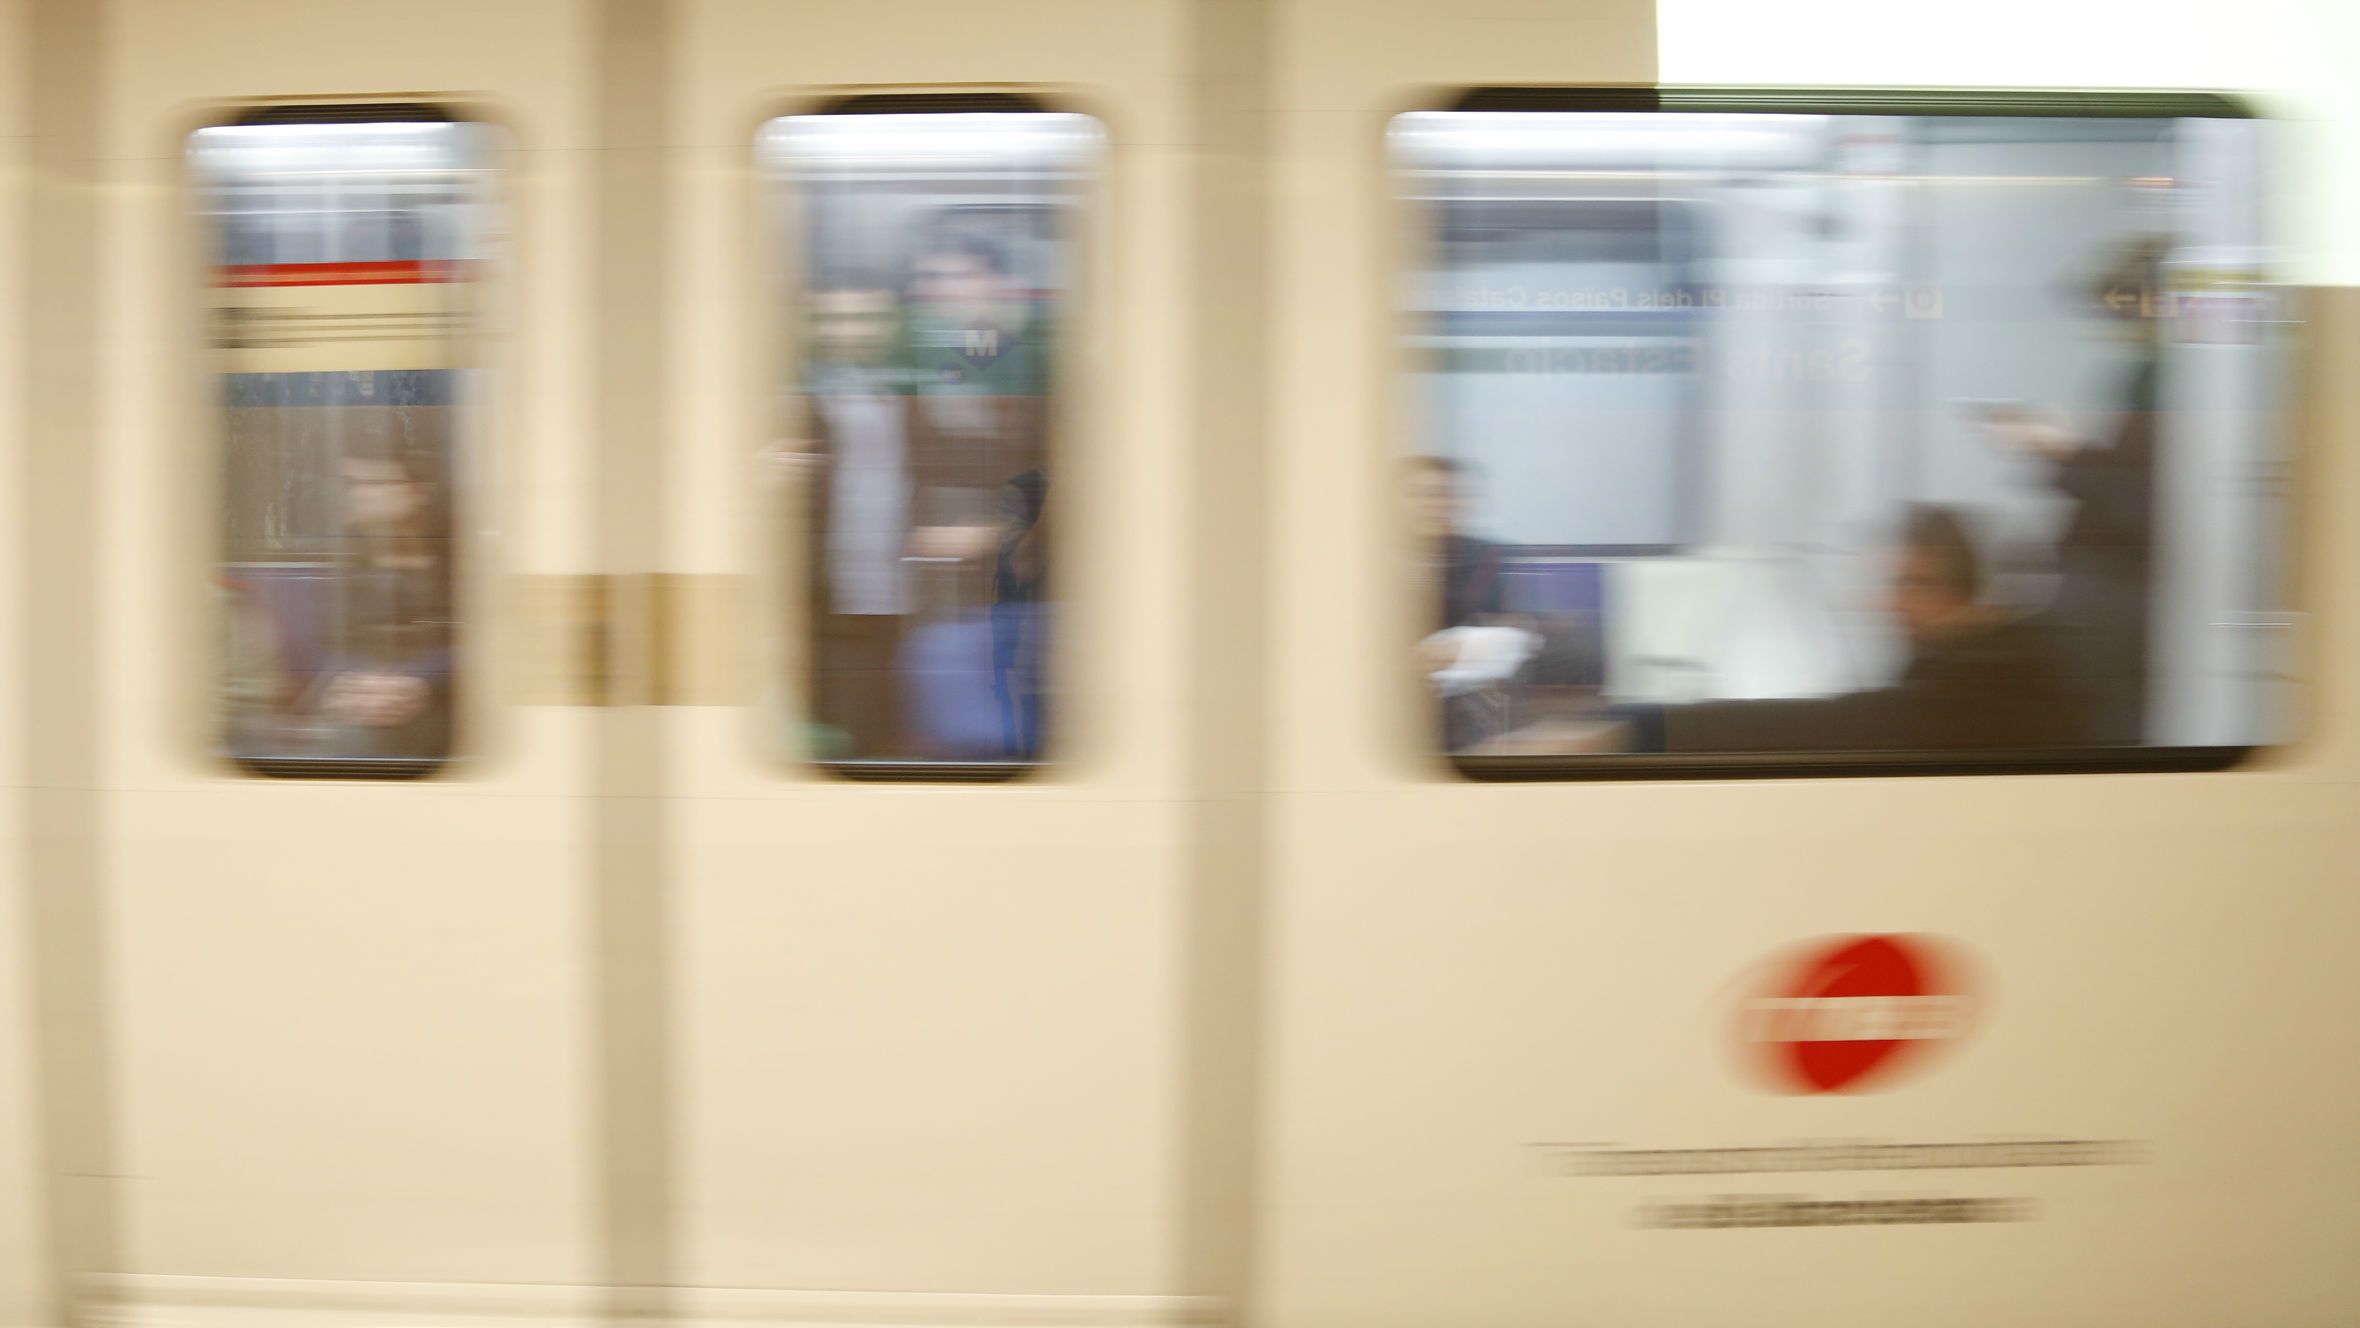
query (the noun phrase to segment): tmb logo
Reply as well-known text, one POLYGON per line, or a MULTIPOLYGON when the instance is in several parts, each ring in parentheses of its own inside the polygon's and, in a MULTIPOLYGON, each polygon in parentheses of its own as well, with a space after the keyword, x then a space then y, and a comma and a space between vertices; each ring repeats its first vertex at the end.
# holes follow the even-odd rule
POLYGON ((1967 1033, 1971 1011, 1964 960, 1952 948, 1928 936, 1874 935, 1824 938, 1778 961, 1740 1013, 1740 1040, 1755 1065, 1780 1091, 1809 1094, 1863 1091, 1890 1079, 1897 1070, 1928 1058, 1934 1049, 1967 1033))

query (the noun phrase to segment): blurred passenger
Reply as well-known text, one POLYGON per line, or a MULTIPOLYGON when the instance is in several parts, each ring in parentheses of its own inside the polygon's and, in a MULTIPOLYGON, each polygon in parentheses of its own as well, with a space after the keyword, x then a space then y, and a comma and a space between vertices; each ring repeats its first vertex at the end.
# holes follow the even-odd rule
POLYGON ((330 655, 311 696, 314 717, 342 727, 330 744, 338 756, 431 760, 448 754, 453 728, 454 601, 448 557, 449 524, 431 448, 385 440, 357 447, 341 459, 344 532, 336 580, 340 604, 330 655))
MULTIPOLYGON (((1003 756, 1029 758, 1037 752, 1040 723, 1039 663, 1046 578, 1045 469, 1037 464, 992 481, 994 464, 1009 464, 1020 454, 989 431, 977 435, 936 429, 912 393, 910 375, 896 352, 909 346, 891 291, 883 282, 851 281, 814 294, 806 439, 773 449, 773 474, 795 471, 807 479, 811 611, 817 635, 813 661, 813 714, 844 739, 838 755, 854 760, 930 756, 909 724, 903 659, 914 623, 932 616, 949 627, 973 614, 976 632, 988 631, 1003 756), (922 583, 913 566, 933 575, 922 583)), ((992 397, 977 397, 989 420, 997 407, 992 397)))
POLYGON ((2134 358, 2122 388, 2120 409, 2104 442, 2076 436, 2052 415, 2009 409, 1996 413, 1990 426, 2006 445, 2050 463, 2052 484, 2074 503, 2073 514, 2056 544, 2058 591, 2041 620, 2057 642, 2068 685, 2087 720, 2085 740, 2098 744, 2137 745, 2144 735, 2151 639, 2157 446, 2164 261, 2170 246, 2166 237, 2144 236, 2125 242, 2081 296, 2087 307, 2131 344, 2134 358))
POLYGON ((1047 432, 1053 341, 1051 319, 1019 282, 1004 248, 986 236, 961 229, 936 233, 911 264, 908 355, 925 428, 926 468, 939 482, 921 515, 912 551, 951 573, 941 578, 958 608, 989 605, 994 697, 1000 707, 1003 758, 1035 760, 1041 739, 1042 665, 1048 623, 1047 432))
POLYGON ((812 704, 815 719, 842 732, 847 758, 870 759, 903 755, 898 665, 906 618, 916 607, 906 556, 913 537, 912 508, 917 488, 913 472, 910 403, 900 371, 891 361, 899 325, 894 296, 884 282, 851 281, 812 296, 807 440, 782 446, 773 456, 806 478, 809 597, 814 632, 812 704))
POLYGON ((1002 486, 1045 463, 1050 352, 1048 323, 1014 281, 1005 252, 987 237, 962 231, 936 235, 911 264, 905 350, 924 428, 924 468, 938 481, 916 517, 913 554, 958 574, 948 580, 956 604, 980 607, 989 591, 986 572, 998 551, 1003 523, 999 509, 1002 486))
POLYGON ((1440 456, 1412 457, 1404 480, 1423 599, 1435 630, 1479 624, 1503 612, 1503 559, 1498 545, 1468 533, 1472 516, 1474 475, 1468 464, 1440 456))
POLYGON ((935 235, 911 263, 909 287, 911 362, 920 370, 919 390, 935 397, 1039 398, 1046 393, 1050 370, 1049 322, 1016 279, 1005 250, 988 236, 955 229, 935 235))
POLYGON ((1504 614, 1502 551, 1496 544, 1471 534, 1474 478, 1467 464, 1440 456, 1417 456, 1407 462, 1404 480, 1416 573, 1427 629, 1416 650, 1416 667, 1440 701, 1446 750, 1458 751, 1495 736, 1511 722, 1509 688, 1538 643, 1504 614))
POLYGON ((2079 720, 2059 678, 2050 643, 2036 625, 1982 602, 1983 564, 1964 517, 1948 507, 1911 508, 1898 545, 1887 606, 1908 642, 1908 661, 1899 679, 1890 686, 1828 698, 1751 700, 1628 708, 1637 746, 1647 751, 1714 752, 1889 750, 1940 752, 1956 749, 2037 748, 2067 745, 2079 740, 2079 720))

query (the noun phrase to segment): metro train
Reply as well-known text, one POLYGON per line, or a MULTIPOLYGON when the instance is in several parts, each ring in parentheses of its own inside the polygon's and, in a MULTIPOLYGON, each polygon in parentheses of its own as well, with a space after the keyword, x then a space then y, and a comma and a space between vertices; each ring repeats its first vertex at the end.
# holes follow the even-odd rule
POLYGON ((2360 1072, 2333 1040, 2360 1008, 2355 651, 2354 301, 2297 260, 2288 181, 2300 147, 2269 97, 2207 91, 1805 86, 1765 56, 1756 87, 1669 82, 1649 0, 1148 0, 956 6, 910 0, 416 0, 400 9, 278 0, 0 2, 0 404, 10 475, 0 744, 20 758, 0 819, 0 1024, 0 1313, 20 1324, 354 1328, 601 1322, 960 1325, 2344 1324, 2359 1313, 2360 1072))

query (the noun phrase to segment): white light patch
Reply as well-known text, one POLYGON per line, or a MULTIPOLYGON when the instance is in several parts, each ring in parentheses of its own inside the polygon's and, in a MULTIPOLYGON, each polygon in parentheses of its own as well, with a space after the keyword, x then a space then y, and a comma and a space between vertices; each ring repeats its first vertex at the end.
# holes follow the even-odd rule
POLYGON ((1881 0, 1783 0, 1775 5, 1743 0, 1658 0, 1659 78, 1666 83, 1732 83, 2240 89, 2283 86, 2307 40, 2299 11, 2311 0, 2242 0, 2232 15, 2214 0, 2153 0, 2131 7, 2114 0, 1982 0, 1971 6, 1928 7, 1881 0))
POLYGON ((2337 222, 2360 209, 2360 84, 2339 67, 2360 36, 2360 8, 2341 0, 2244 0, 2226 8, 2215 0, 2154 0, 2131 7, 2116 0, 1986 0, 1971 6, 1932 7, 1881 0, 1657 0, 1658 78, 1664 84, 2212 90, 2244 95, 2257 111, 2288 122, 2274 138, 2270 208, 2284 249, 2281 271, 2290 280, 2314 284, 2360 285, 2360 229, 2337 222))

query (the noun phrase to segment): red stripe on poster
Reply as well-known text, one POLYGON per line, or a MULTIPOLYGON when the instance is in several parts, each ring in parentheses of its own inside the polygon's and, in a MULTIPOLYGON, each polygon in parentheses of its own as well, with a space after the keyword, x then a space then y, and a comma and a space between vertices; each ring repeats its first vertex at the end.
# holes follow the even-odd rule
POLYGON ((450 283, 467 279, 466 264, 453 261, 389 261, 367 262, 246 265, 223 266, 216 269, 215 285, 224 287, 335 286, 450 283))

